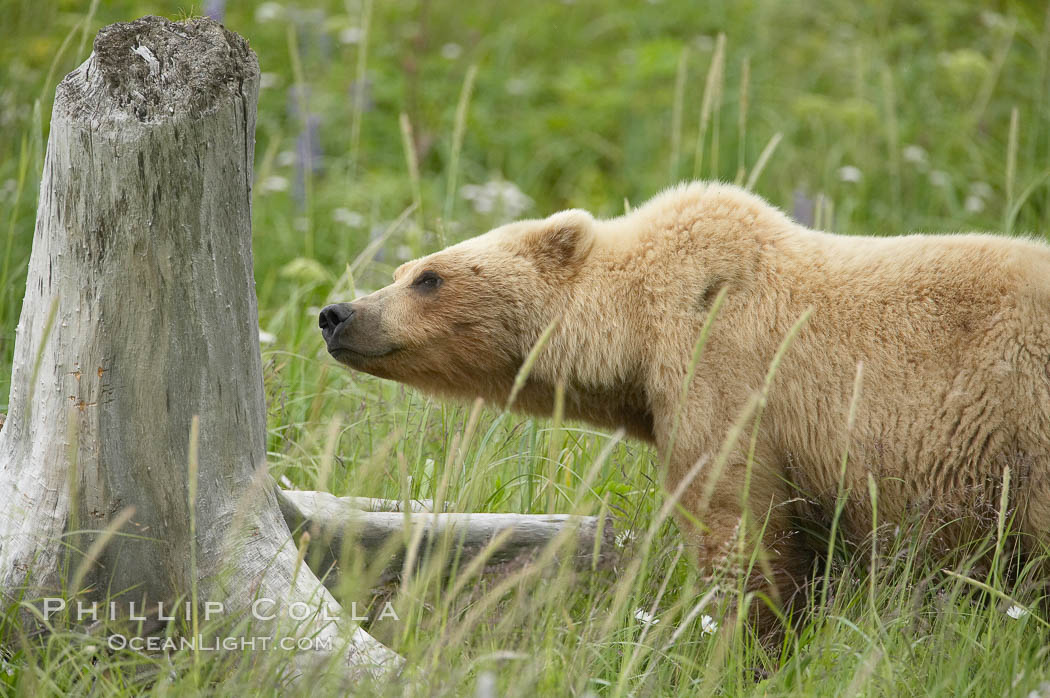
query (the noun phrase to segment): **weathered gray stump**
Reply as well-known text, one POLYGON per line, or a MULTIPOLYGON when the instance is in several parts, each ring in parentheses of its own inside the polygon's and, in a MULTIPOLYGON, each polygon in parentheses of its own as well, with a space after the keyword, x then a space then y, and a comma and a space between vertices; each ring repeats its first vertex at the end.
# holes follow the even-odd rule
MULTIPOLYGON (((243 39, 207 18, 177 23, 148 17, 100 30, 91 57, 59 85, 54 106, 26 291, 17 333, 9 413, 0 438, 0 591, 8 602, 59 595, 169 603, 190 597, 195 582, 199 601, 223 602, 226 614, 244 611, 259 597, 273 598, 281 609, 297 602, 338 611, 339 605, 307 567, 302 568, 265 468, 265 412, 251 252, 251 186, 258 73, 257 59, 243 39)), ((291 631, 333 641, 350 671, 383 676, 401 660, 359 628, 317 617, 291 631)), ((266 631, 274 634, 288 630, 274 620, 266 631)))

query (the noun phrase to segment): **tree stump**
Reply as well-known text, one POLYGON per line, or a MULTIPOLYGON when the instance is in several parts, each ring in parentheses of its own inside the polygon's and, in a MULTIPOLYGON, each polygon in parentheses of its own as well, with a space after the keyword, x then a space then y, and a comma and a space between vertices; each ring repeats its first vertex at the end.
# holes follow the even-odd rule
MULTIPOLYGON (((340 606, 300 559, 278 506, 265 462, 265 410, 251 250, 251 189, 258 74, 257 59, 245 40, 208 18, 177 22, 147 17, 101 29, 89 59, 59 84, 54 105, 25 296, 18 326, 8 416, 0 437, 0 590, 8 602, 60 596, 88 599, 133 599, 145 604, 191 599, 223 603, 225 614, 245 613, 257 598, 272 598, 280 609, 298 602, 337 611, 340 606)), ((332 639, 350 673, 382 676, 400 665, 400 658, 348 621, 314 616, 291 632, 332 639)), ((279 613, 266 632, 285 632, 279 613)))

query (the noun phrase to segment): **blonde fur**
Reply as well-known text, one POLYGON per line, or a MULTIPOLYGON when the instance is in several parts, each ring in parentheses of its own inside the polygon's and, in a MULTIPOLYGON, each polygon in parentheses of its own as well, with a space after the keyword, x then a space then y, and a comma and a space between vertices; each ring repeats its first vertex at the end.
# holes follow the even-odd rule
POLYGON ((556 385, 566 386, 567 414, 608 427, 625 426, 634 436, 654 442, 668 462, 667 485, 671 490, 700 459, 714 462, 735 420, 762 389, 774 355, 791 326, 810 308, 811 315, 783 356, 765 401, 750 467, 752 421, 718 473, 707 465, 682 498, 683 527, 702 566, 721 565, 744 524, 762 544, 770 564, 762 578, 783 599, 793 594, 810 560, 796 529, 798 517, 830 517, 838 494, 843 453, 849 453, 842 484, 850 496, 841 521, 842 531, 860 540, 872 528, 867 486, 869 473, 878 488, 880 520, 893 522, 917 513, 933 522, 946 547, 969 535, 993 530, 1005 468, 1011 469, 1010 505, 1019 529, 1044 543, 1050 530, 1050 249, 1042 243, 984 235, 846 237, 802 228, 756 196, 730 185, 695 183, 671 188, 625 216, 599 222, 582 210, 511 224, 403 266, 394 284, 359 302, 378 309, 374 330, 400 349, 382 359, 349 361, 355 367, 444 395, 504 401, 520 362, 554 317, 562 318, 515 406, 526 411, 549 415, 556 385), (683 404, 678 405, 693 349, 714 297, 724 288, 726 294, 683 404), (442 288, 425 298, 411 290, 411 279, 427 268, 443 275, 442 288), (858 366, 862 366, 859 395, 853 395, 858 366), (674 416, 680 413, 680 425, 671 444, 674 416))

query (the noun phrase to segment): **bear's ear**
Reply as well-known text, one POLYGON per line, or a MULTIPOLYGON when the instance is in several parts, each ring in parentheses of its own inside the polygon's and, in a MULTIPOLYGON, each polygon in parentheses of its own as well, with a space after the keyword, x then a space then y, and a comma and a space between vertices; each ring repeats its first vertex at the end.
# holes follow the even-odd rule
POLYGON ((414 262, 414 261, 405 262, 400 265, 393 273, 393 280, 396 282, 414 262))
POLYGON ((526 237, 524 252, 532 258, 542 267, 553 269, 575 267, 585 259, 593 246, 595 238, 594 219, 587 211, 575 209, 555 214, 539 222, 539 228, 526 237))

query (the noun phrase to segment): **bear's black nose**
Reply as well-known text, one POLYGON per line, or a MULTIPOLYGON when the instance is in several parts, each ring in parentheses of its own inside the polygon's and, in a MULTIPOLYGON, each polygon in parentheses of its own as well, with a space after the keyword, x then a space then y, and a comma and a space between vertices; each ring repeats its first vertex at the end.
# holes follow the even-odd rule
POLYGON ((350 304, 346 303, 340 303, 327 306, 320 311, 318 324, 322 332, 326 339, 343 323, 350 319, 354 315, 354 310, 350 304))

